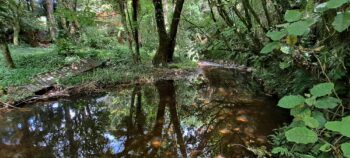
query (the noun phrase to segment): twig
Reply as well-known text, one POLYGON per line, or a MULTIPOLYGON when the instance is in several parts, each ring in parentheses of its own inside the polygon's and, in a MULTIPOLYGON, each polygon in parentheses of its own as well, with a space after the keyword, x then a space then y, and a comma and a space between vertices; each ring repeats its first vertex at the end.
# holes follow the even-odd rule
POLYGON ((18 109, 18 107, 12 105, 7 103, 3 102, 0 101, 1 104, 5 105, 4 108, 1 109, 3 109, 10 108, 8 107, 18 109))
MULTIPOLYGON (((339 106, 337 109, 335 113, 338 113, 339 109, 340 108, 342 109, 341 114, 341 116, 344 116, 344 112, 345 110, 344 105, 343 105, 341 100, 336 91, 335 90, 334 88, 333 90, 332 90, 334 94, 337 98, 338 99, 340 100, 340 107, 339 106)), ((323 73, 326 78, 328 82, 332 82, 326 73, 325 67, 323 67, 322 63, 319 58, 315 55, 315 57, 317 60, 321 68, 322 73, 323 73)), ((335 119, 336 115, 335 116, 334 114, 332 119, 335 119)))

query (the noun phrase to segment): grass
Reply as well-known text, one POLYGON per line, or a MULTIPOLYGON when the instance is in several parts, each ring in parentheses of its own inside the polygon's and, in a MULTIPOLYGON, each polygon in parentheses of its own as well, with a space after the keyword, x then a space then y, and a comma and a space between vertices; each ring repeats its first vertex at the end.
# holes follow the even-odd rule
MULTIPOLYGON (((152 57, 154 54, 143 51, 141 52, 142 64, 138 65, 133 64, 129 53, 127 47, 119 46, 111 50, 99 49, 99 50, 88 48, 83 48, 78 51, 74 57, 67 57, 61 56, 56 52, 55 47, 45 48, 15 47, 11 47, 11 52, 17 69, 10 69, 6 67, 2 57, 0 60, 0 87, 19 86, 29 84, 31 80, 31 78, 37 74, 43 73, 55 70, 65 65, 80 59, 82 58, 91 57, 97 58, 103 60, 109 60, 108 67, 98 68, 92 71, 84 73, 81 75, 68 78, 56 82, 64 86, 68 85, 72 86, 92 82, 97 82, 105 84, 111 84, 134 80, 141 76, 144 76, 153 72, 153 67, 151 63, 152 57)), ((187 69, 192 69, 196 67, 196 63, 189 60, 176 58, 176 63, 170 64, 168 68, 187 69)))
POLYGON ((54 52, 54 48, 41 48, 19 47, 11 47, 10 50, 14 61, 16 65, 16 69, 10 69, 6 67, 4 59, 0 57, 0 87, 18 86, 23 85, 30 83, 32 77, 37 74, 47 72, 54 70, 58 67, 64 65, 64 57, 60 56, 54 52))

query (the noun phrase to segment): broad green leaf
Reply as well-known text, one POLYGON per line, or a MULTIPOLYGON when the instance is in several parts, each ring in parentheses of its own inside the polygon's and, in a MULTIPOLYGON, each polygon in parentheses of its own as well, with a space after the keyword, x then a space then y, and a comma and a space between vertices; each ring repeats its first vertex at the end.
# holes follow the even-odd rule
POLYGON ((280 107, 290 109, 295 107, 304 103, 305 100, 304 97, 303 97, 299 95, 288 95, 290 96, 286 96, 280 99, 278 103, 278 107, 279 105, 280 107))
POLYGON ((313 131, 305 127, 295 127, 285 132, 285 135, 288 141, 302 144, 306 144, 313 143, 317 142, 318 138, 316 133, 313 131))
POLYGON ((280 43, 278 42, 273 42, 266 44, 264 48, 262 49, 260 53, 265 54, 272 52, 273 50, 279 48, 280 47, 280 43))
POLYGON ((314 118, 309 116, 307 116, 303 118, 303 120, 305 123, 305 125, 311 128, 317 128, 319 126, 319 122, 314 118))
POLYGON ((311 98, 307 98, 305 101, 306 104, 310 106, 314 105, 316 102, 316 97, 309 97, 311 98))
POLYGON ((323 12, 329 9, 327 6, 327 2, 323 2, 325 3, 318 4, 315 8, 315 11, 318 12, 323 12))
POLYGON ((337 14, 337 16, 335 18, 334 23, 333 21, 332 25, 336 31, 337 30, 338 32, 342 32, 347 29, 350 25, 350 12, 348 11, 346 12, 337 14))
POLYGON ((350 137, 350 116, 348 116, 343 118, 342 117, 342 121, 332 121, 328 122, 325 124, 325 128, 332 131, 338 132, 343 135, 347 137, 350 137))
POLYGON ((304 122, 305 121, 300 120, 295 118, 296 119, 293 119, 292 123, 288 126, 290 127, 294 127, 292 128, 297 127, 305 127, 306 126, 304 122))
POLYGON ((341 144, 341 149, 343 153, 343 156, 347 158, 350 158, 350 143, 345 143, 341 144))
POLYGON ((311 112, 310 108, 309 108, 305 106, 298 106, 300 107, 296 107, 292 109, 291 108, 290 114, 295 117, 298 118, 303 118, 309 116, 311 116, 311 112))
POLYGON ((318 97, 327 95, 331 94, 333 89, 334 89, 334 84, 332 83, 323 83, 313 86, 312 90, 311 88, 310 91, 310 92, 313 96, 318 97))
POLYGON ((292 22, 300 20, 302 16, 302 13, 298 10, 287 10, 284 16, 284 19, 288 22, 292 22))
POLYGON ((339 7, 343 5, 348 2, 350 1, 348 0, 329 0, 326 5, 327 8, 334 9, 339 7))
POLYGON ((266 35, 274 41, 278 41, 280 40, 287 35, 287 32, 284 30, 280 30, 282 31, 277 31, 271 32, 269 31, 266 35))
POLYGON ((332 97, 327 97, 319 99, 318 99, 315 104, 315 107, 322 109, 332 109, 336 107, 341 101, 339 99, 332 97))
POLYGON ((316 119, 317 120, 319 124, 318 128, 320 128, 324 127, 324 123, 325 124, 327 120, 325 118, 323 113, 319 111, 313 111, 312 113, 312 117, 316 119))
POLYGON ((319 17, 312 17, 308 18, 304 20, 308 27, 310 27, 317 22, 318 18, 319 17))
POLYGON ((287 29, 288 33, 291 35, 299 36, 303 35, 309 31, 308 23, 304 21, 297 21, 299 22, 295 22, 288 26, 287 29))
POLYGON ((331 144, 327 143, 324 144, 318 149, 323 152, 327 152, 331 151, 331 144))

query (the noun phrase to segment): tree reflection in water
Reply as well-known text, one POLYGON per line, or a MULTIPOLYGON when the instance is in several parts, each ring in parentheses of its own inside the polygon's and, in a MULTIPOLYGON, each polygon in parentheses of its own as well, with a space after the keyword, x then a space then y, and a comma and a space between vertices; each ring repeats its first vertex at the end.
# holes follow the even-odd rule
POLYGON ((234 157, 251 156, 251 152, 245 148, 250 147, 259 147, 267 145, 267 136, 286 119, 281 111, 273 106, 274 102, 265 97, 256 97, 255 93, 240 85, 247 85, 248 79, 244 78, 237 80, 224 81, 217 78, 213 75, 210 79, 209 84, 198 85, 188 84, 189 82, 159 81, 152 85, 136 85, 132 87, 118 90, 101 96, 91 96, 84 98, 54 102, 47 104, 39 104, 27 111, 21 110, 0 114, 0 157, 166 157, 214 157, 220 155, 224 157, 234 157))

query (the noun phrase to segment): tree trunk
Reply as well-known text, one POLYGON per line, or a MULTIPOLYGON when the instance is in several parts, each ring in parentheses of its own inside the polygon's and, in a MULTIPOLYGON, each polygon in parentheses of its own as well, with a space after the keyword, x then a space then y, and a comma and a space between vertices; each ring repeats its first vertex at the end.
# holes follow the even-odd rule
POLYGON ((208 4, 210 9, 211 17, 214 23, 215 22, 217 21, 215 17, 215 15, 213 11, 213 8, 211 0, 208 0, 208 4))
POLYGON ((51 40, 54 41, 56 40, 56 32, 55 19, 53 13, 53 1, 51 0, 45 0, 46 11, 47 23, 49 30, 48 30, 50 34, 51 40))
POLYGON ((246 8, 253 16, 253 17, 255 20, 257 22, 264 32, 267 32, 268 31, 266 27, 263 25, 261 20, 259 16, 252 7, 249 1, 250 0, 244 0, 242 1, 244 8, 246 8))
POLYGON ((153 0, 153 2, 155 9, 155 14, 158 33, 159 39, 159 46, 156 54, 153 59, 153 64, 156 66, 163 66, 167 65, 168 62, 172 62, 173 60, 174 51, 176 43, 176 37, 181 14, 184 2, 184 0, 178 0, 176 1, 176 5, 175 7, 169 34, 167 33, 165 25, 163 7, 162 0, 153 0))
MULTIPOLYGON (((69 31, 67 24, 67 21, 65 17, 61 16, 60 19, 60 27, 65 31, 63 32, 68 33, 69 31)), ((58 6, 60 8, 65 8, 64 2, 65 3, 63 0, 57 0, 58 6)))
POLYGON ((140 63, 141 59, 140 58, 140 46, 139 31, 138 16, 139 4, 139 0, 134 0, 132 1, 133 13, 132 17, 133 21, 133 33, 135 45, 135 50, 134 63, 140 63))
POLYGON ((157 27, 159 43, 158 49, 156 54, 153 59, 153 64, 156 66, 162 65, 166 65, 167 63, 167 58, 168 54, 167 52, 168 42, 169 44, 168 36, 165 25, 163 7, 162 0, 153 0, 153 2, 155 9, 155 14, 157 27))
POLYGON ((168 0, 163 0, 164 2, 164 19, 166 28, 167 28, 169 24, 168 25, 169 21, 168 19, 168 15, 169 9, 168 11, 169 5, 168 7, 169 3, 168 5, 168 0))
POLYGON ((13 44, 16 46, 20 45, 19 44, 19 37, 20 29, 20 25, 18 20, 17 19, 14 23, 13 30, 14 30, 13 37, 13 44))
POLYGON ((7 43, 3 41, 0 45, 1 49, 2 49, 3 55, 8 66, 8 67, 13 68, 15 68, 15 65, 11 56, 11 54, 7 43))
POLYGON ((177 0, 174 12, 170 29, 170 41, 169 45, 170 45, 169 51, 168 62, 172 62, 173 60, 174 51, 176 43, 176 37, 178 29, 178 24, 179 26, 182 11, 184 2, 184 0, 177 0))
POLYGON ((267 21, 267 22, 269 29, 272 25, 272 21, 267 7, 267 1, 265 0, 261 0, 263 8, 267 21))
POLYGON ((127 38, 129 50, 133 57, 134 60, 135 58, 134 59, 135 54, 133 49, 132 34, 129 28, 127 23, 127 19, 125 11, 126 7, 125 8, 126 2, 125 0, 118 0, 118 9, 121 16, 121 21, 125 31, 127 35, 127 38))
POLYGON ((34 13, 36 11, 35 4, 34 0, 29 0, 31 8, 31 11, 34 13))

